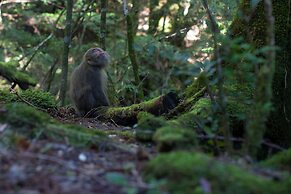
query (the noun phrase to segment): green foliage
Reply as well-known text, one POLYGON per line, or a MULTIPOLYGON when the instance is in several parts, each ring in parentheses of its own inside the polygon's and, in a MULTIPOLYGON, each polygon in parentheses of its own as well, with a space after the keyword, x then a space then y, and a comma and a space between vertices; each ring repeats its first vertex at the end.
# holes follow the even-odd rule
POLYGON ((231 194, 235 193, 242 194, 255 194, 259 193, 270 194, 274 194, 278 193, 285 194, 289 193, 290 183, 290 176, 286 177, 279 181, 272 180, 252 172, 244 168, 240 168, 234 165, 225 163, 217 160, 204 154, 193 152, 174 152, 167 154, 161 154, 149 162, 146 167, 145 172, 147 179, 166 179, 167 190, 168 189, 170 193, 187 193, 200 194, 209 192, 217 194, 231 194))
MULTIPOLYGON (((2 44, 7 44, 5 43, 9 42, 9 44, 14 44, 20 46, 24 48, 30 47, 35 45, 44 37, 39 36, 36 36, 30 33, 23 30, 18 29, 11 27, 9 28, 4 30, 3 32, 3 36, 5 36, 5 39, 2 39, 2 44)), ((17 49, 16 46, 15 49, 17 49)))

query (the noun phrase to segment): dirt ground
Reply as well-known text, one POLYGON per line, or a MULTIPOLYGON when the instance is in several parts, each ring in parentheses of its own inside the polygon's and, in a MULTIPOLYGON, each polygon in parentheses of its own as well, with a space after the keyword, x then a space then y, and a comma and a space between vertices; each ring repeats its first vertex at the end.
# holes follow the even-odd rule
MULTIPOLYGON (((136 142, 130 142, 116 135, 108 135, 115 142, 115 146, 102 145, 97 148, 78 148, 71 146, 65 142, 59 142, 48 140, 36 140, 31 142, 19 141, 17 148, 0 148, 0 194, 99 194, 146 193, 151 187, 146 184, 141 175, 141 170, 144 164, 155 152, 154 147, 142 145, 136 142)), ((95 119, 66 117, 62 116, 57 118, 63 122, 78 124, 96 130, 134 130, 131 128, 117 125, 113 123, 103 123, 95 119)))

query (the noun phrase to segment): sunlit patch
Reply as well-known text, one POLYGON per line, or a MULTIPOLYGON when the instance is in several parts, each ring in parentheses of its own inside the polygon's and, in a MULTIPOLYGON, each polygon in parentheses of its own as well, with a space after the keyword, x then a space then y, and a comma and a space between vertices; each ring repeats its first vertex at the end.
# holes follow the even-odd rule
POLYGON ((186 37, 184 37, 188 40, 192 41, 199 40, 200 38, 199 34, 200 32, 199 28, 196 26, 192 26, 192 28, 188 31, 186 37))
POLYGON ((187 33, 184 39, 186 47, 191 47, 195 41, 200 40, 201 36, 200 33, 200 31, 199 27, 195 25, 196 26, 192 26, 190 30, 187 33))
POLYGON ((167 32, 165 33, 171 32, 172 25, 170 21, 170 19, 167 15, 167 17, 161 17, 160 21, 159 19, 159 23, 158 30, 160 31, 167 32))
POLYGON ((139 33, 138 31, 137 35, 142 35, 144 33, 145 36, 145 32, 149 29, 149 12, 150 12, 149 8, 146 8, 146 7, 142 10, 141 10, 139 14, 138 27, 139 33))
POLYGON ((60 74, 62 71, 59 67, 56 71, 56 74, 60 74))
POLYGON ((189 9, 191 4, 190 5, 190 0, 185 0, 180 3, 183 8, 184 6, 184 10, 183 15, 185 16, 189 13, 189 9))

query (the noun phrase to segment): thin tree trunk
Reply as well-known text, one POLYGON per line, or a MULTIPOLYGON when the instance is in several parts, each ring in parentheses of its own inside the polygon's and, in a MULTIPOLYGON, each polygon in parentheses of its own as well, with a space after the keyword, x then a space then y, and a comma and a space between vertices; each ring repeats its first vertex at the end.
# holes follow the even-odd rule
POLYGON ((210 23, 210 27, 213 35, 214 47, 215 56, 216 64, 216 70, 218 81, 217 85, 218 89, 218 97, 217 103, 219 107, 218 113, 219 119, 219 126, 225 137, 224 142, 225 140, 226 151, 230 153, 234 150, 233 149, 231 140, 231 136, 229 126, 229 120, 226 109, 226 100, 225 93, 223 88, 224 82, 222 68, 222 62, 221 55, 219 51, 217 38, 220 33, 220 31, 214 17, 211 12, 208 6, 207 0, 202 0, 203 5, 206 10, 210 23))
POLYGON ((60 95, 60 99, 62 107, 65 103, 65 100, 67 88, 67 84, 68 66, 68 60, 69 50, 71 42, 72 24, 72 16, 73 4, 73 0, 67 0, 67 5, 66 24, 64 42, 64 49, 62 67, 61 82, 60 95))
POLYGON ((128 48, 128 52, 131 62, 133 70, 133 72, 135 80, 135 84, 138 91, 138 96, 141 100, 144 96, 143 91, 139 77, 139 70, 136 54, 134 48, 134 40, 133 27, 131 15, 128 13, 127 4, 126 0, 123 0, 123 7, 124 15, 126 16, 127 26, 127 36, 128 48))
POLYGON ((265 124, 270 113, 271 109, 272 90, 272 86, 273 78, 275 70, 275 52, 274 48, 275 44, 274 22, 274 18, 272 14, 272 4, 271 0, 264 0, 265 14, 267 24, 266 27, 266 46, 270 47, 268 52, 267 52, 265 64, 261 66, 257 74, 256 86, 255 97, 255 106, 254 110, 251 115, 250 119, 247 126, 247 137, 246 141, 245 148, 249 154, 255 158, 260 145, 263 140, 263 136, 266 130, 265 124))
POLYGON ((107 4, 107 0, 101 0, 101 16, 100 33, 100 47, 104 50, 106 50, 106 22, 107 4))

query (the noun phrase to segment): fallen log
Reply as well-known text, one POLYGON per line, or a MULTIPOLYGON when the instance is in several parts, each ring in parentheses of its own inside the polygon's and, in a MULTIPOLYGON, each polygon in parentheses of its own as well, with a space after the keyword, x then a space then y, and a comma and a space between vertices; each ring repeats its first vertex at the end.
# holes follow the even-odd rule
POLYGON ((142 102, 138 104, 134 104, 130 106, 124 107, 103 107, 90 113, 90 115, 92 115, 97 118, 102 120, 113 121, 117 124, 124 125, 132 125, 136 123, 137 123, 137 116, 139 112, 148 112, 152 114, 157 116, 162 114, 167 113, 178 105, 179 100, 176 94, 172 92, 169 93, 161 96, 160 96, 148 101, 142 102))

